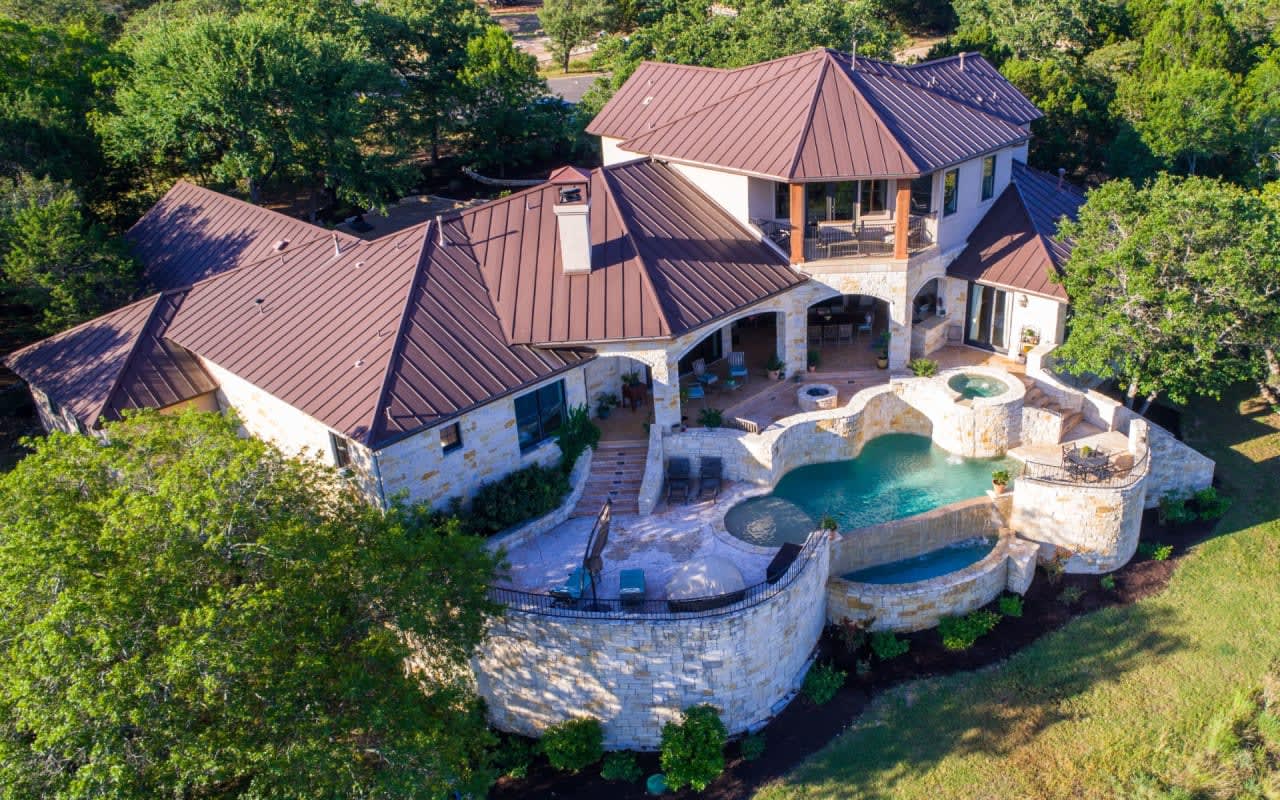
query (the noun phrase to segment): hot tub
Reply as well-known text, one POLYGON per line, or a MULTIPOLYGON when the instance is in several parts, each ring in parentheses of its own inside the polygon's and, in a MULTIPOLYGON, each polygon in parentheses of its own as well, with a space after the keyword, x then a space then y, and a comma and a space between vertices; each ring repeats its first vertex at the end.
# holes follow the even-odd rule
POLYGON ((990 398, 1002 395, 1009 391, 1009 385, 995 377, 978 373, 962 372, 949 378, 947 382, 948 387, 959 394, 961 400, 971 400, 977 398, 990 398))

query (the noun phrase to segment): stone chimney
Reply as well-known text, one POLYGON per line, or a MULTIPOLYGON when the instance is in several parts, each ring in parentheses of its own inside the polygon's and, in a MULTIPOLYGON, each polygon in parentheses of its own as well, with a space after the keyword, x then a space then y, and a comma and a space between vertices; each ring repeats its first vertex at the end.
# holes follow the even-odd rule
POLYGON ((552 173, 550 181, 556 189, 556 202, 553 207, 557 222, 558 241, 564 273, 569 275, 590 273, 591 267, 591 250, 589 188, 589 172, 567 167, 552 173))

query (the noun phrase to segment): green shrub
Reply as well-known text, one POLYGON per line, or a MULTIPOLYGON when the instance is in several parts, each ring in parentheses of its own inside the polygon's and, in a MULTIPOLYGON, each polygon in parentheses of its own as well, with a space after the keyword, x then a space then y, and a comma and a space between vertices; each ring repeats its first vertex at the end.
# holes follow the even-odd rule
POLYGON ((802 685, 802 691, 807 698, 816 705, 821 705, 830 701, 844 684, 846 677, 846 673, 829 664, 817 663, 807 673, 802 685))
POLYGON ((1194 521, 1198 518, 1196 512, 1187 505, 1186 499, 1171 492, 1166 494, 1160 499, 1157 512, 1158 520, 1161 525, 1183 525, 1194 521))
POLYGON ((540 742, 540 748, 552 766, 558 770, 576 773, 601 759, 604 754, 602 742, 603 732, 600 722, 593 718, 581 718, 566 721, 550 727, 546 730, 540 742))
POLYGON ((676 792, 688 785, 700 792, 724 771, 723 751, 727 737, 726 730, 714 707, 706 704, 686 709, 682 723, 669 722, 662 728, 660 762, 668 787, 676 792))
POLYGON ((720 428, 723 424, 723 411, 712 407, 704 407, 699 414, 699 424, 706 428, 720 428))
POLYGON ((1007 594, 1000 597, 998 603, 999 612, 1004 616, 1019 618, 1023 616, 1024 601, 1021 596, 1014 594, 1007 594))
POLYGON ((1163 544, 1148 541, 1139 543, 1137 550, 1138 555, 1144 558, 1159 561, 1164 561, 1171 557, 1173 549, 1172 545, 1163 544))
POLYGON ((1084 590, 1078 586, 1068 586, 1063 589, 1058 598, 1064 605, 1071 606, 1078 602, 1084 595, 1084 590))
POLYGON ((819 350, 815 349, 810 349, 807 353, 807 365, 811 367, 817 367, 821 361, 821 355, 819 350))
MULTIPOLYGON (((561 468, 567 474, 571 471, 578 458, 588 447, 596 448, 601 436, 601 430, 591 419, 586 404, 570 408, 564 423, 556 433, 557 441, 562 453, 561 468)), ((616 406, 616 396, 611 396, 614 400, 616 406)))
POLYGON ((1196 510, 1199 519, 1208 521, 1218 519, 1225 515, 1231 504, 1231 500, 1219 494, 1215 488, 1211 486, 1192 494, 1191 501, 1196 510))
POLYGON ((992 483, 996 485, 1007 486, 1011 479, 1009 471, 1004 469, 996 470, 991 473, 992 483))
POLYGON ((1110 574, 1102 576, 1099 583, 1102 589, 1109 592, 1114 591, 1116 588, 1117 584, 1115 576, 1110 574))
POLYGON ((526 777, 536 751, 535 744, 522 737, 508 735, 502 737, 497 748, 493 752, 494 766, 499 775, 520 779, 526 777))
POLYGON ((473 499, 471 512, 462 517, 469 531, 481 535, 490 535, 545 514, 558 507, 570 490, 568 478, 564 470, 535 464, 512 473, 497 481, 482 485, 473 499))
POLYGON ((635 755, 628 751, 609 752, 605 755, 600 775, 606 780, 636 783, 643 777, 643 770, 637 763, 635 755))
POLYGON ((908 365, 913 374, 919 377, 932 377, 937 373, 939 365, 937 361, 925 358, 918 358, 910 361, 908 365))
POLYGON ((965 650, 972 646, 979 637, 991 631, 999 621, 999 615, 989 610, 979 610, 962 617, 943 617, 939 624, 939 629, 944 647, 949 650, 965 650))
POLYGON ((822 516, 819 522, 819 527, 821 530, 834 531, 838 529, 838 520, 831 514, 827 513, 822 516))
POLYGON ((767 361, 765 367, 766 371, 780 371, 784 368, 784 364, 775 353, 767 361))
POLYGON ((856 621, 844 616, 835 627, 835 634, 844 646, 847 653, 852 654, 858 651, 867 641, 869 629, 874 619, 869 619, 856 621))
POLYGON ((909 640, 899 638, 892 631, 882 631, 871 634, 871 649, 880 660, 885 661, 891 660, 907 653, 910 648, 909 640))
POLYGON ((753 733, 745 737, 740 744, 740 752, 743 759, 747 761, 754 761, 760 758, 764 754, 766 747, 766 736, 762 733, 753 733))

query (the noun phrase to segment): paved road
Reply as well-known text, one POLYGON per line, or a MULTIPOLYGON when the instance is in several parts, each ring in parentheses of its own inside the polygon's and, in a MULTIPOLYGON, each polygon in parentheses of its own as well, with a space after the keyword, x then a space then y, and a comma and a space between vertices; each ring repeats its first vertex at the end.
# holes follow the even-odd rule
POLYGON ((578 103, 586 91, 595 81, 601 73, 592 73, 588 74, 579 74, 561 77, 549 78, 547 82, 551 93, 559 96, 570 103, 578 103))

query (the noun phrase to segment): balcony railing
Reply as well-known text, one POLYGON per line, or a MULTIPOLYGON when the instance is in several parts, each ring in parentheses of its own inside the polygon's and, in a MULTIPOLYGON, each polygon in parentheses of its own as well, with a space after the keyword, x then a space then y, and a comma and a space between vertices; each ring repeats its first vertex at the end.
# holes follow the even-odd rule
MULTIPOLYGON (((895 255, 896 227, 894 221, 880 222, 859 221, 855 222, 823 222, 807 227, 804 242, 804 253, 806 261, 876 257, 881 258, 891 258, 895 255)), ((926 215, 913 215, 908 218, 907 245, 908 254, 916 253, 933 245, 933 239, 929 224, 931 217, 926 215)))

